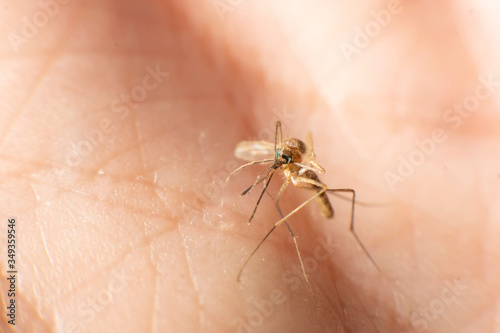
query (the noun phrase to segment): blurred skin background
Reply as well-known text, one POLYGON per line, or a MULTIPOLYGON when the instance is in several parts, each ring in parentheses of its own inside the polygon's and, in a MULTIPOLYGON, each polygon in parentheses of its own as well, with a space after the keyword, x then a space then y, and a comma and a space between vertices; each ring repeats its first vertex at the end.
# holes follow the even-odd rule
MULTIPOLYGON (((2 332, 500 332, 499 282, 500 130, 499 5, 492 1, 381 1, 373 3, 329 1, 47 1, 21 3, 4 2, 1 7, 0 143, 1 239, 6 239, 8 218, 16 218, 17 255, 16 326, 8 324, 5 315, 0 318, 2 332), (358 199, 376 207, 356 206, 356 231, 382 271, 375 269, 349 232, 350 202, 331 196, 336 215, 333 220, 324 219, 313 202, 288 221, 295 232, 320 309, 316 307, 303 276, 288 229, 280 226, 245 268, 240 285, 235 280, 242 263, 279 217, 273 199, 283 179, 276 175, 251 224, 246 224, 258 197, 258 189, 244 198, 238 195, 253 182, 262 166, 245 169, 226 184, 227 174, 243 163, 232 156, 235 145, 242 140, 273 140, 276 120, 283 123, 283 135, 303 139, 312 130, 318 163, 327 171, 320 179, 331 188, 355 188, 358 199)), ((288 213, 312 194, 290 187, 281 200, 281 208, 288 213)), ((9 304, 6 242, 1 241, 0 256, 3 309, 9 304)))

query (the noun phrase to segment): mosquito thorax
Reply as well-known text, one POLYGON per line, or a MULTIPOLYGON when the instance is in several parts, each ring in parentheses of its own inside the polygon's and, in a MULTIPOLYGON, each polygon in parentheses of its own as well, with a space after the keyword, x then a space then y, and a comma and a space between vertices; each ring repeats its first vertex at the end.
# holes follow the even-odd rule
POLYGON ((290 156, 292 162, 300 163, 302 160, 302 156, 306 151, 306 144, 302 141, 296 138, 289 138, 291 137, 287 138, 283 141, 283 148, 282 150, 284 155, 290 156))

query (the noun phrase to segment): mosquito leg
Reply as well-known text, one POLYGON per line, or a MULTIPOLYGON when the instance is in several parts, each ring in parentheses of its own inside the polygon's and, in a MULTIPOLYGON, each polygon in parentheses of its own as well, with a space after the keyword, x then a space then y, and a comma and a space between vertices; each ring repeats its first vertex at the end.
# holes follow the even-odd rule
MULTIPOLYGON (((294 242, 299 261, 301 266, 302 272, 311 293, 316 305, 319 309, 319 305, 305 269, 305 265, 304 265, 297 241, 297 237, 294 233, 286 220, 284 222, 291 235, 294 242)), ((284 191, 291 181, 287 178, 279 191, 277 197, 275 204, 278 211, 282 219, 284 216, 279 206, 279 201, 284 191)))
POLYGON ((250 260, 257 251, 261 246, 264 242, 269 236, 276 228, 276 226, 273 226, 272 228, 266 235, 258 245, 252 252, 246 260, 240 269, 240 270, 237 276, 237 281, 240 282, 240 278, 243 271, 246 266, 250 260))
MULTIPOLYGON (((271 171, 263 178, 261 178, 260 172, 253 184, 250 186, 239 195, 242 196, 243 196, 250 192, 254 187, 263 181, 266 180, 269 175, 271 171)), ((265 170, 269 169, 270 168, 266 168, 265 170)))
MULTIPOLYGON (((286 220, 284 221, 291 235, 295 245, 296 250, 304 277, 312 295, 315 302, 319 309, 319 306, 314 292, 305 269, 304 263, 298 246, 297 237, 293 232, 286 220)), ((271 229, 252 252, 246 260, 242 266, 237 276, 237 281, 240 282, 241 275, 244 269, 250 260, 273 231, 276 229, 277 225, 274 225, 271 229)), ((279 201, 284 191, 290 182, 288 179, 287 179, 280 189, 276 201, 276 207, 281 217, 284 218, 283 214, 279 206, 279 201)))
POLYGON ((360 246, 374 266, 376 267, 379 272, 381 270, 374 260, 367 250, 363 243, 361 241, 357 234, 356 234, 354 226, 354 218, 355 196, 355 190, 353 189, 327 189, 327 191, 332 192, 348 192, 352 194, 351 209, 351 215, 350 230, 354 236, 360 246))
POLYGON ((236 173, 242 169, 249 166, 253 165, 258 164, 269 162, 273 162, 275 160, 273 159, 263 159, 265 160, 255 161, 251 162, 243 165, 239 167, 232 172, 231 173, 226 179, 226 182, 228 182, 231 177, 236 173))
POLYGON ((275 203, 276 207, 278 207, 278 209, 281 213, 281 209, 280 211, 278 204, 282 194, 289 184, 290 182, 289 178, 288 180, 287 178, 281 187, 277 195, 277 197, 275 203))
MULTIPOLYGON (((264 242, 269 236, 276 228, 276 226, 273 226, 273 228, 266 235, 257 246, 246 260, 240 270, 237 277, 237 281, 240 282, 240 279, 242 272, 250 260, 264 242)), ((281 211, 277 205, 281 196, 281 195, 288 184, 290 180, 287 180, 281 187, 276 201, 276 205, 281 215, 281 211)), ((266 183, 266 187, 262 192, 257 203, 253 213, 249 221, 249 224, 254 215, 258 205, 261 199, 263 194, 266 190, 267 186, 268 185, 273 174, 274 173, 272 173, 269 178, 268 182, 266 183)))
POLYGON ((295 162, 292 162, 292 164, 293 164, 300 167, 301 168, 305 171, 308 170, 315 172, 322 173, 324 173, 324 169, 318 169, 322 167, 318 166, 320 165, 309 163, 314 166, 310 166, 295 162))
MULTIPOLYGON (((356 206, 371 207, 386 207, 390 206, 391 202, 390 201, 382 202, 368 202, 357 200, 356 201, 356 206)), ((337 193, 333 193, 334 195, 343 200, 351 202, 353 198, 349 198, 337 193)))
MULTIPOLYGON (((296 236, 289 225, 285 219, 285 224, 291 235, 295 245, 296 250, 301 267, 302 273, 308 286, 311 293, 314 301, 318 309, 319 309, 319 304, 317 300, 311 284, 309 280, 308 276, 306 272, 305 267, 299 248, 297 240, 298 237, 296 236)), ((284 216, 277 202, 276 207, 281 217, 283 218, 284 216)))
POLYGON ((278 226, 297 212, 314 199, 322 194, 327 190, 327 186, 326 185, 311 179, 302 177, 297 177, 293 178, 292 176, 292 180, 294 184, 295 185, 301 188, 300 183, 305 183, 313 185, 321 189, 315 194, 300 205, 294 209, 294 210, 277 222, 276 221, 275 226, 278 226))
MULTIPOLYGON (((386 276, 380 269, 359 238, 355 232, 354 223, 354 213, 355 197, 355 193, 354 189, 327 189, 327 191, 332 192, 347 192, 352 193, 352 198, 351 205, 352 203, 351 214, 351 218, 350 229, 357 241, 360 246, 369 259, 372 263, 377 269, 380 273, 384 279, 386 279, 397 294, 403 301, 409 313, 411 311, 411 307, 407 299, 404 294, 400 291, 398 286, 393 283, 391 279, 386 276)), ((343 199, 347 199, 340 196, 339 197, 343 199)))
MULTIPOLYGON (((276 169, 272 169, 264 179, 268 179, 257 201, 251 216, 250 217, 247 223, 249 224, 253 218, 259 205, 262 198, 267 189, 268 186, 276 169)), ((248 192, 250 188, 246 190, 242 195, 246 194, 248 192)))
MULTIPOLYGON (((305 266, 298 246, 297 237, 294 233, 289 225, 286 220, 284 222, 291 235, 294 242, 299 261, 301 266, 302 272, 311 293, 316 304, 317 308, 319 308, 319 305, 305 269, 305 266)), ((276 228, 275 224, 270 231, 266 235, 246 260, 240 270, 237 277, 237 281, 240 282, 240 278, 243 271, 247 264, 264 242, 276 228)), ((282 219, 284 216, 279 206, 279 201, 284 191, 290 182, 287 179, 280 189, 276 201, 276 207, 282 219)))

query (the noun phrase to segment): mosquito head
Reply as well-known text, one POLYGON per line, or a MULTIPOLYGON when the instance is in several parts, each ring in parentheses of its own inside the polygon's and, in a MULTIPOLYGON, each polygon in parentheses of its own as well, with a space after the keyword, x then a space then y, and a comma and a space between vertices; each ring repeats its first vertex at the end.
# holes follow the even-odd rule
POLYGON ((284 152, 284 150, 280 148, 276 150, 275 160, 281 165, 287 164, 291 162, 292 161, 292 157, 288 152, 284 152))
POLYGON ((285 165, 291 162, 292 162, 292 156, 284 152, 285 151, 281 148, 277 148, 275 154, 275 159, 273 165, 270 167, 274 169, 280 168, 283 165, 285 165))

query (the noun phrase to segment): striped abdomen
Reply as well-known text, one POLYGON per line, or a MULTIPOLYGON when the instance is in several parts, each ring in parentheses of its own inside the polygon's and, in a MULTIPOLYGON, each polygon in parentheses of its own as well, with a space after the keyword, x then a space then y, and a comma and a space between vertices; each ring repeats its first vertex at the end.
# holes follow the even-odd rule
MULTIPOLYGON (((333 218, 334 212, 327 195, 326 192, 324 192, 315 198, 316 202, 319 204, 321 211, 322 215, 327 218, 333 218)), ((301 173, 301 177, 307 178, 315 181, 321 183, 316 173, 311 170, 306 170, 305 172, 301 173)), ((317 192, 321 191, 324 188, 310 184, 302 182, 302 187, 307 188, 313 189, 317 192)))

